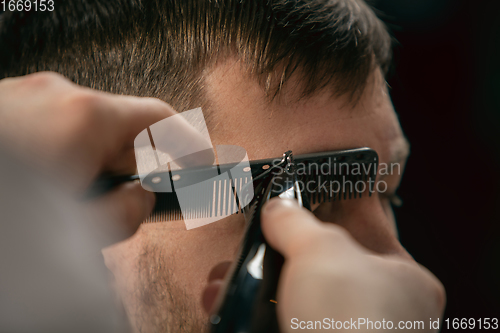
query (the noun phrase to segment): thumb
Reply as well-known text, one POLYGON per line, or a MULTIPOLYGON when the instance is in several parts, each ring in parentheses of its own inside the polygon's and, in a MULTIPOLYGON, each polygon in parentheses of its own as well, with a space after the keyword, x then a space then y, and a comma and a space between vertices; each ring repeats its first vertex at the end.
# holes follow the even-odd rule
POLYGON ((267 203, 263 208, 261 217, 262 229, 266 239, 272 247, 278 251, 285 257, 291 257, 299 250, 306 246, 309 241, 313 241, 324 232, 324 227, 320 221, 309 211, 299 206, 294 200, 286 199, 274 198, 267 203))

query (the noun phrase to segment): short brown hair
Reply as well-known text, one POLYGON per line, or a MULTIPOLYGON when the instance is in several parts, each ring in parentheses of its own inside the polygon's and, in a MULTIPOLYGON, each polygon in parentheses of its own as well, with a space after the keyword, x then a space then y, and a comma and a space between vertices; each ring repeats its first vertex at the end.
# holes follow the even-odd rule
POLYGON ((303 84, 300 95, 307 96, 325 87, 331 87, 334 95, 355 94, 363 90, 370 72, 377 67, 387 70, 391 59, 391 39, 384 25, 363 0, 83 0, 73 1, 57 1, 54 12, 8 12, 0 15, 0 78, 47 70, 59 72, 78 84, 114 93, 158 97, 168 102, 180 111, 190 108, 204 105, 203 83, 205 74, 216 62, 235 54, 261 83, 268 96, 274 98, 293 73, 300 73, 303 84))

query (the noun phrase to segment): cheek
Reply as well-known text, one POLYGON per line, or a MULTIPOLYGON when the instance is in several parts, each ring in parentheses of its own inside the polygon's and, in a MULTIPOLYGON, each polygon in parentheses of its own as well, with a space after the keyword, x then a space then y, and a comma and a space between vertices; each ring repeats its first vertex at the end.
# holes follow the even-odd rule
POLYGON ((315 215, 322 221, 329 223, 335 223, 347 229, 353 237, 362 245, 368 249, 383 254, 401 254, 405 256, 408 255, 399 242, 396 236, 393 215, 388 213, 384 207, 384 204, 378 196, 376 195, 370 197, 364 197, 360 199, 323 204, 315 211, 315 215))
POLYGON ((151 235, 151 241, 155 242, 157 246, 165 257, 176 280, 176 283, 181 284, 184 290, 189 293, 193 293, 195 297, 200 296, 203 289, 207 281, 209 272, 214 266, 223 261, 233 261, 243 233, 244 224, 240 219, 244 216, 237 214, 203 227, 197 228, 191 230, 169 229, 164 229, 159 232, 157 227, 156 232, 151 235))
POLYGON ((392 229, 392 231, 395 237, 399 240, 399 236, 397 226, 397 224, 392 207, 389 200, 383 200, 381 204, 389 222, 392 229))

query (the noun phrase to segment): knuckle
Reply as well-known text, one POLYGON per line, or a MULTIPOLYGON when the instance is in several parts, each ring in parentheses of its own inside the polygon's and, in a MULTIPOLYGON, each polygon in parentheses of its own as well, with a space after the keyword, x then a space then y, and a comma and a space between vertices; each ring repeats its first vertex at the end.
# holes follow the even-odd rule
POLYGON ((137 200, 137 196, 140 196, 138 189, 134 189, 123 203, 124 209, 122 219, 127 229, 134 232, 139 224, 146 218, 146 209, 143 200, 137 200))
POLYGON ((86 128, 91 125, 95 125, 99 118, 104 103, 102 97, 98 94, 88 91, 78 89, 66 97, 62 102, 61 109, 65 112, 71 113, 71 117, 75 119, 75 123, 80 125, 82 127, 86 128))
POLYGON ((342 243, 346 241, 351 238, 351 236, 349 232, 344 228, 338 225, 332 224, 328 224, 324 226, 324 231, 322 234, 322 239, 326 242, 342 243))
POLYGON ((149 108, 157 110, 165 114, 165 116, 172 115, 176 114, 177 113, 171 105, 162 100, 158 98, 152 97, 144 97, 142 99, 145 105, 149 108))
POLYGON ((87 91, 78 90, 68 96, 65 101, 68 107, 78 110, 82 110, 89 113, 99 108, 101 103, 102 103, 101 98, 98 94, 87 91))
POLYGON ((31 86, 37 86, 41 87, 48 86, 56 82, 63 82, 68 80, 63 76, 57 73, 53 72, 38 72, 36 73, 30 74, 25 76, 23 82, 25 84, 31 86))
POLYGON ((57 115, 60 120, 64 122, 64 136, 69 140, 67 144, 76 144, 86 142, 94 142, 98 139, 95 134, 100 125, 102 115, 100 111, 102 109, 101 102, 101 97, 94 93, 82 89, 76 88, 61 99, 55 102, 55 107, 57 111, 57 115), (71 142, 72 138, 76 142, 71 142))

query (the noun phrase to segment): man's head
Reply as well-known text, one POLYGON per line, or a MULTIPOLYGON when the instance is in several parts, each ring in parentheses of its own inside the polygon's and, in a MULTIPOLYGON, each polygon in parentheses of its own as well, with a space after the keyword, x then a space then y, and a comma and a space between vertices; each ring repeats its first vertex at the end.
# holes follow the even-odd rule
MULTIPOLYGON (((290 149, 296 154, 369 146, 378 152, 382 163, 405 162, 407 147, 385 86, 384 75, 390 61, 390 38, 383 25, 362 0, 193 0, 167 1, 127 0, 101 2, 88 0, 57 3, 54 13, 6 13, 0 25, 0 78, 45 70, 57 71, 79 84, 114 93, 156 97, 166 101, 179 111, 201 106, 206 113, 213 143, 240 145, 246 149, 250 159, 273 158, 290 149)), ((221 261, 233 260, 243 229, 242 215, 235 215, 202 228, 186 231, 181 221, 143 225, 134 237, 107 250, 105 254, 107 266, 113 271, 120 294, 133 325, 140 331, 199 332, 207 319, 201 308, 201 293, 211 268, 221 261)), ((405 253, 397 240, 388 195, 396 190, 400 174, 387 177, 388 191, 370 198, 318 207, 316 213, 322 220, 337 223, 347 228, 356 239, 371 250, 383 253, 405 253)))
POLYGON ((273 98, 288 84, 294 73, 300 76, 300 86, 296 88, 297 97, 308 96, 326 86, 336 96, 347 93, 355 95, 361 92, 371 71, 375 68, 387 69, 391 58, 390 46, 391 42, 384 26, 362 0, 278 0, 274 1, 262 0, 245 1, 233 0, 194 1, 122 0, 108 1, 86 0, 58 3, 53 12, 8 12, 2 15, 0 39, 0 78, 47 70, 60 72, 78 84, 114 93, 158 97, 168 102, 179 111, 210 104, 206 94, 206 79, 215 68, 230 57, 237 58, 249 74, 261 84, 269 99, 273 98))

